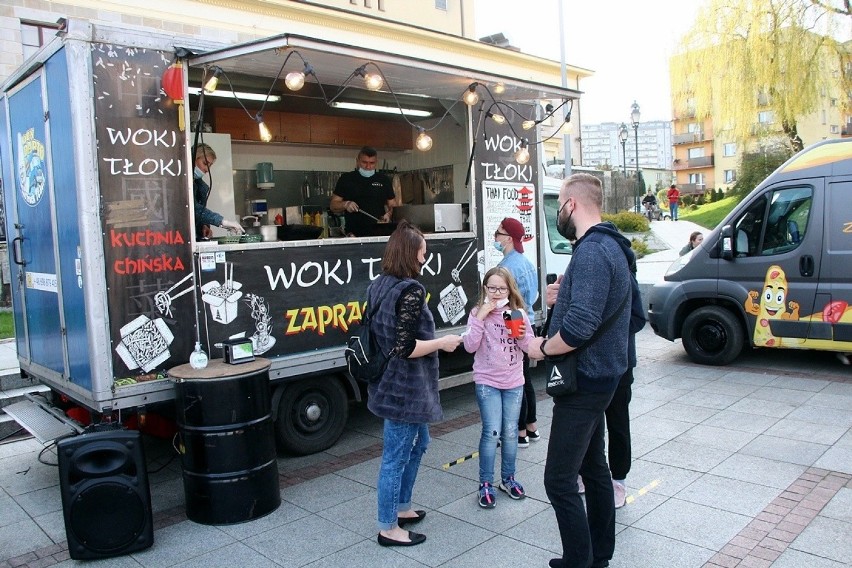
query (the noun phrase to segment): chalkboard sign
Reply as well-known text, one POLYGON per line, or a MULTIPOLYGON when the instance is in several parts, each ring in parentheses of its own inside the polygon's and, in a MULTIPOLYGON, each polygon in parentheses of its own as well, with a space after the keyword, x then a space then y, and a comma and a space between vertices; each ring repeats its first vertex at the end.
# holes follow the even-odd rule
MULTIPOLYGON (((342 347, 352 333, 351 328, 360 321, 369 283, 381 273, 381 261, 386 242, 371 242, 360 244, 248 249, 239 251, 201 253, 199 257, 203 336, 213 344, 235 337, 244 337, 252 341, 254 354, 271 357, 333 347, 342 347)), ((428 291, 427 306, 432 311, 437 329, 465 325, 468 313, 478 299, 479 281, 475 239, 428 239, 426 261, 418 279, 428 291)))
POLYGON ((106 44, 93 44, 91 54, 92 62, 98 170, 110 329, 114 374, 119 377, 147 374, 185 362, 192 350, 195 336, 191 241, 189 221, 188 166, 185 162, 185 135, 179 128, 177 106, 162 92, 161 77, 172 62, 172 53, 106 44))
POLYGON ((483 229, 484 239, 484 265, 485 271, 496 265, 503 259, 502 253, 490 246, 493 235, 502 220, 507 217, 518 219, 525 228, 524 254, 534 266, 538 267, 537 202, 535 196, 538 191, 540 145, 535 137, 538 130, 523 130, 522 122, 535 116, 535 105, 513 103, 510 108, 507 104, 495 106, 491 112, 504 115, 507 121, 503 124, 498 124, 489 118, 485 119, 478 136, 474 161, 477 186, 472 193, 477 204, 477 221, 483 229), (525 164, 518 163, 515 157, 525 137, 529 137, 528 149, 530 156, 525 164))

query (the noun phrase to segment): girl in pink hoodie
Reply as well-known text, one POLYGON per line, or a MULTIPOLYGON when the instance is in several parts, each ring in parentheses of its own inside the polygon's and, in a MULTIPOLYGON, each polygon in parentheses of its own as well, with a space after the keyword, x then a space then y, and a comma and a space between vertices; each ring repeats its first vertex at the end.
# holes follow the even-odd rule
POLYGON ((477 399, 482 419, 482 429, 479 446, 480 482, 478 501, 482 508, 493 508, 496 503, 493 481, 498 437, 501 442, 501 481, 498 487, 513 499, 525 498, 524 488, 514 479, 518 442, 517 423, 519 416, 524 384, 523 367, 523 354, 532 339, 532 334, 526 333, 531 328, 522 297, 510 272, 502 267, 494 267, 485 274, 478 304, 471 312, 464 338, 464 348, 475 355, 473 368, 477 399))

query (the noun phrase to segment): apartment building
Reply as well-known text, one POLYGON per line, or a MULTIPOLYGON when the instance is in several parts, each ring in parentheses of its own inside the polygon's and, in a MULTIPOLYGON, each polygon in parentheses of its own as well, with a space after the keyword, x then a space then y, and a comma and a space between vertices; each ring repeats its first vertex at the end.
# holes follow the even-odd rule
MULTIPOLYGON (((632 125, 628 125, 628 136, 623 149, 619 136, 620 123, 607 122, 598 124, 585 124, 581 126, 582 149, 582 165, 590 167, 603 167, 608 166, 614 169, 631 171, 636 169, 636 158, 637 142, 635 132, 632 125)), ((667 121, 640 122, 638 130, 638 157, 640 169, 670 169, 672 162, 672 143, 671 124, 667 121)))

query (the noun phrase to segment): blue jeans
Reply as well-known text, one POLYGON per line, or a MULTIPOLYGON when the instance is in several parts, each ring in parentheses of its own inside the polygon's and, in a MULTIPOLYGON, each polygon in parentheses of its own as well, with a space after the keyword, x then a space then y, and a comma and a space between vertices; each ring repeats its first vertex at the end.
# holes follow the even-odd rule
POLYGON ((384 423, 382 460, 377 485, 378 507, 378 530, 389 530, 397 525, 398 512, 410 510, 413 489, 420 463, 430 441, 428 423, 410 423, 385 419, 384 423))
POLYGON ((504 390, 485 385, 476 384, 476 394, 482 420, 482 430, 479 447, 480 483, 487 482, 493 484, 494 468, 498 436, 501 441, 501 481, 514 475, 518 445, 518 420, 523 394, 523 386, 504 390))
POLYGON ((677 220, 678 218, 678 203, 670 203, 670 209, 672 220, 677 220))
POLYGON ((579 391, 574 394, 554 399, 553 418, 544 475, 546 493, 554 509, 563 546, 563 557, 558 566, 568 568, 586 568, 590 566, 603 566, 612 558, 615 544, 615 514, 613 488, 604 450, 604 412, 613 396, 612 392, 600 393, 579 391), (586 508, 578 492, 577 475, 582 475, 586 491, 586 508))

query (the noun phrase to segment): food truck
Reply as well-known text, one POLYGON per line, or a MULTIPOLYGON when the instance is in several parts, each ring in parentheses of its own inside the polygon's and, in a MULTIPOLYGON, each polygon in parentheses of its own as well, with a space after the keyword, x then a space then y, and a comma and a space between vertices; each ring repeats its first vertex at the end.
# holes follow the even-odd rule
MULTIPOLYGON (((549 118, 539 100, 574 103, 580 92, 540 80, 455 65, 428 51, 420 58, 288 33, 239 45, 225 45, 68 19, 59 35, 9 77, 0 91, 0 161, 9 241, 17 351, 22 372, 43 382, 62 400, 87 410, 95 420, 118 420, 156 408, 168 408, 175 392, 167 372, 202 351, 216 359, 234 342, 271 361, 270 384, 278 442, 284 450, 303 455, 331 447, 344 429, 349 401, 362 398, 362 388, 345 373, 344 345, 362 316, 367 284, 380 273, 382 253, 393 224, 377 225, 375 236, 351 237, 327 207, 339 175, 352 169, 361 146, 376 146, 381 170, 392 179, 397 203, 392 220, 409 219, 425 230, 428 250, 421 277, 439 334, 461 332, 479 293, 481 274, 503 257, 492 245, 494 231, 505 216, 517 217, 527 229, 525 253, 536 266, 544 265, 539 123, 549 118), (210 240, 196 238, 191 150, 198 143, 210 144, 218 156, 207 179, 212 188, 208 207, 249 230, 243 237, 214 228, 210 240), (397 108, 396 114, 371 114, 364 105, 397 108)), ((471 356, 459 351, 441 358, 441 388, 470 381, 471 356)))

